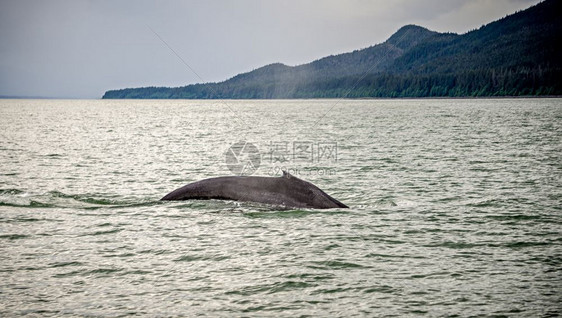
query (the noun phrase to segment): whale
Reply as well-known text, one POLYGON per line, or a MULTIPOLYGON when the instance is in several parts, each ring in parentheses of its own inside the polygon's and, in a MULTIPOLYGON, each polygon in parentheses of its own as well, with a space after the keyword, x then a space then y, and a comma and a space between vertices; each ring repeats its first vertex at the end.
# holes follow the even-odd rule
POLYGON ((188 184, 173 191, 164 196, 161 200, 165 201, 172 200, 206 200, 213 199, 263 203, 291 208, 310 208, 315 209, 348 208, 348 206, 333 198, 313 184, 304 180, 298 178, 283 170, 283 175, 279 177, 239 176, 227 176, 211 178, 202 180, 188 184))

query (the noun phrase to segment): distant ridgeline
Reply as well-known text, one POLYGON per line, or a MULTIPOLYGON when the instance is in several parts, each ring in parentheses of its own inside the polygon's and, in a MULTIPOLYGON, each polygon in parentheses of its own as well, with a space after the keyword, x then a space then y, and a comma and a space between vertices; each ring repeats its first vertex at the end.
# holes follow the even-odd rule
POLYGON ((547 0, 530 8, 461 35, 450 33, 437 33, 415 25, 404 26, 385 42, 365 49, 323 58, 307 64, 292 67, 281 64, 271 64, 219 83, 198 84, 175 88, 161 87, 132 88, 108 91, 102 98, 207 99, 261 99, 284 98, 325 98, 400 97, 413 97, 508 96, 531 96, 562 95, 562 47, 559 43, 562 39, 562 0, 547 0))

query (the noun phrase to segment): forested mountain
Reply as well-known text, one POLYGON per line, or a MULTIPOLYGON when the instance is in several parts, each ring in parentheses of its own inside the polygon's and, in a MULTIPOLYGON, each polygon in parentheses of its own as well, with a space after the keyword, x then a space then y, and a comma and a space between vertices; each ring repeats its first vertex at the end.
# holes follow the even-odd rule
POLYGON ((415 25, 404 26, 383 43, 364 49, 323 58, 307 64, 292 67, 278 63, 265 66, 247 73, 240 74, 223 82, 191 85, 177 88, 157 87, 133 88, 108 91, 102 98, 184 98, 188 99, 283 98, 389 97, 470 96, 529 96, 562 95, 562 47, 558 42, 562 37, 562 0, 547 0, 529 8, 461 35, 450 33, 437 33, 415 25))

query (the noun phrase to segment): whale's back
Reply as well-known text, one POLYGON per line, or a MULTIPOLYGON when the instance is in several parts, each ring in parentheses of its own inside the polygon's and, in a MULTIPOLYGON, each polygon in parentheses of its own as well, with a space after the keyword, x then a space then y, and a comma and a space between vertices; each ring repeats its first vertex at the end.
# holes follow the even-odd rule
POLYGON ((267 177, 235 176, 211 178, 191 183, 173 191, 162 198, 162 200, 218 199, 257 202, 299 208, 347 208, 346 205, 333 198, 311 183, 295 177, 287 173, 280 177, 267 177))

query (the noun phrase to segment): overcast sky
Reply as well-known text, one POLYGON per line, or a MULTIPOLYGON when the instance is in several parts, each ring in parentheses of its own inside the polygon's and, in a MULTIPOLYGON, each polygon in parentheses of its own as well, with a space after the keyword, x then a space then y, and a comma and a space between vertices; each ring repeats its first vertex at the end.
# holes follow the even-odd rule
POLYGON ((463 33, 541 1, 535 0, 295 0, 286 1, 228 0, 207 1, 183 0, 154 1, 134 0, 94 1, 82 0, 0 0, 0 96, 28 96, 82 98, 100 98, 106 90, 129 87, 154 86, 180 86, 194 83, 220 81, 267 64, 279 62, 289 65, 303 64, 328 55, 342 53, 370 46, 384 41, 404 24, 417 24, 436 31, 463 33), (155 32, 189 64, 201 79, 185 66, 151 30, 155 32))

